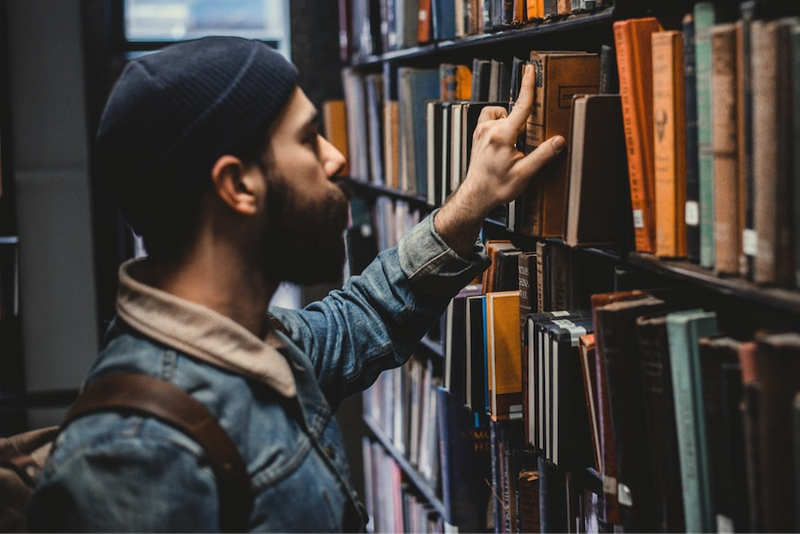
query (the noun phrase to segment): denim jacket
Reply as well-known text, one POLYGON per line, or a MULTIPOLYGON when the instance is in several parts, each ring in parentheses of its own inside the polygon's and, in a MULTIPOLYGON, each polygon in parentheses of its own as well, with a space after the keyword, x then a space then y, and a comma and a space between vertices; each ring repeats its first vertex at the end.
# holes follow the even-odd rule
MULTIPOLYGON (((301 310, 269 309, 282 328, 274 328, 262 340, 220 314, 155 289, 147 283, 146 260, 133 260, 121 266, 117 315, 107 331, 105 343, 85 383, 106 375, 130 371, 157 376, 182 387, 212 411, 237 445, 247 466, 256 502, 248 521, 251 531, 284 532, 331 532, 364 528, 363 509, 351 484, 342 438, 333 413, 343 398, 369 387, 381 371, 406 363, 415 344, 444 310, 450 298, 489 264, 479 241, 470 259, 461 258, 440 239, 429 216, 401 240, 397 247, 382 252, 361 275, 352 277, 342 288, 301 310)), ((108 412, 85 416, 69 425, 57 439, 31 504, 30 527, 50 531, 219 531, 216 482, 198 444, 180 432, 154 419, 108 412)))

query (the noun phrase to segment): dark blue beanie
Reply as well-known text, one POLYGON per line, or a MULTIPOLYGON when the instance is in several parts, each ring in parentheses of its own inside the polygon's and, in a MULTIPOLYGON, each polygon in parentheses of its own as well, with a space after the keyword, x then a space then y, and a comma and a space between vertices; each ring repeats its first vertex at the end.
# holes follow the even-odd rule
POLYGON ((269 128, 283 109, 297 85, 298 74, 294 65, 263 42, 234 37, 207 37, 168 46, 156 53, 146 55, 132 61, 126 66, 110 95, 101 119, 97 137, 100 162, 107 177, 112 183, 130 223, 138 231, 149 224, 138 216, 143 210, 142 202, 149 203, 148 209, 159 209, 158 197, 174 207, 175 196, 206 189, 210 183, 210 170, 218 158, 254 141, 269 128))

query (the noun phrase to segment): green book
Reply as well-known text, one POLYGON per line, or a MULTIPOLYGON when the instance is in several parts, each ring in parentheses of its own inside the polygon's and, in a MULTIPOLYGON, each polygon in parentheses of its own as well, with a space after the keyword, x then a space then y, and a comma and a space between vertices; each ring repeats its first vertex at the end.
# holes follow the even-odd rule
POLYGON ((702 1, 694 5, 695 48, 697 121, 697 146, 699 198, 700 256, 700 265, 711 270, 714 266, 715 249, 714 240, 714 174, 713 133, 711 73, 711 28, 716 21, 715 3, 710 1, 702 1))
POLYGON ((681 474, 684 497, 685 532, 715 532, 716 528, 709 460, 707 433, 704 411, 700 357, 699 339, 715 334, 717 330, 716 312, 699 309, 690 309, 667 314, 667 330, 671 367, 681 474))

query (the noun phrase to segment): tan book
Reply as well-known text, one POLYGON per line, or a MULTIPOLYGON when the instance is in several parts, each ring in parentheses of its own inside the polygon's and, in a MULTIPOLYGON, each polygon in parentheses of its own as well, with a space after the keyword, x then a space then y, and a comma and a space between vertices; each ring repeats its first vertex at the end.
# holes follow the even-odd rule
POLYGON ((346 108, 344 99, 327 100, 323 104, 323 130, 327 140, 343 154, 346 160, 345 166, 342 172, 343 176, 349 176, 347 123, 346 108))
POLYGON ((655 212, 655 252, 658 257, 682 258, 687 256, 687 248, 685 220, 686 188, 686 138, 683 48, 683 33, 679 29, 652 33, 651 39, 652 63, 653 144, 655 212))
POLYGON ((738 274, 741 249, 741 238, 740 207, 742 202, 739 184, 739 159, 737 147, 738 119, 737 92, 736 27, 735 23, 725 23, 712 26, 711 33, 712 56, 711 67, 711 81, 713 133, 712 139, 714 175, 714 239, 715 255, 714 268, 717 273, 728 275, 738 274))
POLYGON ((490 415, 493 420, 503 420, 522 419, 522 372, 519 313, 519 291, 490 292, 486 294, 486 340, 489 375, 490 415))

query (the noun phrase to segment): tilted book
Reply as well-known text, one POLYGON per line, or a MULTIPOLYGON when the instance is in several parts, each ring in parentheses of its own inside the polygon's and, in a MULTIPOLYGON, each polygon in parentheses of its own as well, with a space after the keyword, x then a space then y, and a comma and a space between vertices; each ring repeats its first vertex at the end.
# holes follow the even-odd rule
MULTIPOLYGON (((525 152, 530 152, 554 135, 562 135, 569 141, 571 122, 572 96, 580 94, 594 94, 599 93, 600 59, 598 54, 582 52, 543 51, 533 50, 529 55, 536 71, 536 82, 534 86, 534 104, 526 126, 525 152)), ((550 163, 537 174, 537 179, 531 181, 517 202, 519 214, 518 230, 525 235, 541 237, 563 237, 565 217, 565 202, 567 183, 567 158, 561 157, 550 163)))

